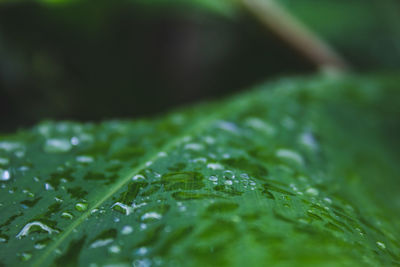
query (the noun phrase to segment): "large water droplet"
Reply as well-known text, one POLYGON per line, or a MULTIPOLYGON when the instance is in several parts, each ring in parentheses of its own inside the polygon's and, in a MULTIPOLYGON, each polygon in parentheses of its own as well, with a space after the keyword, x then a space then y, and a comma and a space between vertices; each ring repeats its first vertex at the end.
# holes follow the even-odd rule
POLYGON ((118 202, 114 203, 111 207, 113 209, 117 211, 126 215, 128 215, 133 212, 134 208, 125 204, 118 202))
POLYGON ((62 218, 71 219, 73 219, 73 215, 69 212, 63 212, 61 215, 62 218))
POLYGON ((78 203, 75 205, 75 209, 81 212, 85 211, 87 209, 88 205, 87 203, 81 202, 79 203, 78 203))
POLYGON ((31 222, 25 225, 21 231, 17 234, 16 238, 20 239, 25 236, 28 235, 33 232, 37 232, 44 231, 48 233, 48 234, 57 233, 58 233, 58 231, 39 221, 33 221, 35 222, 31 222))

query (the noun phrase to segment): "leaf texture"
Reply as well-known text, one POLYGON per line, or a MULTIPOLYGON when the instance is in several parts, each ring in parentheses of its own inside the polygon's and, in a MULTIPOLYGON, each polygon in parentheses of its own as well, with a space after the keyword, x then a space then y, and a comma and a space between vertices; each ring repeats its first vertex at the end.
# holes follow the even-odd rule
POLYGON ((396 91, 398 79, 394 77, 357 77, 330 78, 322 77, 286 79, 260 86, 249 92, 224 101, 187 108, 158 119, 135 121, 109 121, 99 124, 82 124, 71 122, 45 122, 31 129, 0 138, 0 191, 0 266, 236 266, 294 265, 359 266, 398 265, 400 248, 399 183, 398 150, 400 143, 396 141, 399 95, 396 91))

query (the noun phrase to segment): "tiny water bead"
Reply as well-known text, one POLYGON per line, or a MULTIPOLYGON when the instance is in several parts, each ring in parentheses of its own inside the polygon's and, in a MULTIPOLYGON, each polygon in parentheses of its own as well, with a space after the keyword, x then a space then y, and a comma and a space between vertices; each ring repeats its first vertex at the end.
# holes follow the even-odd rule
POLYGON ((75 205, 75 209, 78 211, 82 212, 87 210, 88 206, 88 204, 84 202, 80 202, 76 204, 75 205))

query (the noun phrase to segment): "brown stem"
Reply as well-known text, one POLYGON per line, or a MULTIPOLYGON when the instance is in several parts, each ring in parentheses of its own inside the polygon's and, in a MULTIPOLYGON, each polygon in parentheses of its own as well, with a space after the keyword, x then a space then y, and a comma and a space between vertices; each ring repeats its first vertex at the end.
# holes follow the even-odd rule
POLYGON ((349 69, 349 64, 335 51, 325 42, 321 39, 306 26, 290 14, 282 7, 273 0, 239 0, 244 7, 253 14, 264 24, 276 34, 314 63, 321 69, 333 69, 337 71, 345 71, 349 69))

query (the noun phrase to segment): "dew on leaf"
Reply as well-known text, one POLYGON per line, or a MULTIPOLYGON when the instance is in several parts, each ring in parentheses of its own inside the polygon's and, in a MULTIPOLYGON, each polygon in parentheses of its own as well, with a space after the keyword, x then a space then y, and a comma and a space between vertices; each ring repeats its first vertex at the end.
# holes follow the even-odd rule
POLYGON ((113 209, 125 215, 128 215, 132 213, 134 209, 134 208, 125 204, 118 202, 114 203, 111 207, 113 209))
POLYGON ((132 177, 133 182, 134 181, 141 180, 145 180, 145 177, 143 175, 139 174, 138 174, 132 177))
POLYGON ((283 159, 287 159, 295 162, 301 165, 304 164, 304 160, 302 156, 298 153, 292 150, 286 149, 280 149, 276 151, 276 156, 283 159))
POLYGON ((307 187, 306 194, 307 194, 311 196, 317 196, 319 195, 319 191, 315 188, 309 187, 308 189, 307 187))
POLYGON ((209 163, 208 165, 207 163, 207 168, 214 170, 222 170, 223 168, 223 166, 221 164, 217 163, 209 163))
POLYGON ((73 146, 75 146, 79 145, 80 142, 78 137, 74 136, 75 137, 71 137, 70 142, 73 146))
POLYGON ((379 248, 382 249, 386 249, 386 245, 382 242, 378 241, 376 243, 379 248))
POLYGON ((142 256, 148 253, 148 249, 145 247, 141 247, 136 250, 136 254, 142 256))
POLYGON ((224 183, 226 184, 224 185, 231 185, 234 183, 230 180, 226 180, 224 183))
POLYGON ((276 131, 275 127, 274 127, 268 123, 258 118, 252 117, 253 118, 249 118, 246 120, 246 124, 252 128, 260 131, 268 135, 273 135, 277 132, 276 131))
POLYGON ((110 229, 104 231, 98 235, 90 242, 90 246, 91 248, 95 248, 102 247, 108 245, 113 242, 117 235, 117 231, 114 229, 110 229))
POLYGON ((20 239, 25 236, 31 234, 29 233, 38 232, 47 232, 48 234, 57 233, 58 233, 58 231, 39 221, 34 221, 25 225, 22 229, 16 236, 16 238, 20 239))
POLYGON ((162 217, 162 215, 156 212, 150 212, 143 214, 141 217, 142 220, 147 222, 148 221, 161 219, 162 217))
POLYGON ((94 160, 94 158, 90 156, 89 156, 81 155, 83 156, 78 156, 76 157, 76 161, 80 163, 92 163, 94 160))
POLYGON ((7 158, 0 157, 0 166, 7 166, 9 164, 10 160, 7 158))
POLYGON ((204 146, 202 144, 194 143, 189 143, 185 145, 184 148, 184 149, 188 150, 199 151, 204 149, 204 146))
POLYGON ((11 176, 10 172, 7 170, 0 169, 0 181, 6 181, 10 180, 11 176))
POLYGON ((31 253, 23 252, 22 254, 21 252, 20 259, 22 261, 27 261, 31 259, 32 255, 31 253))
POLYGON ((90 248, 95 248, 102 247, 108 245, 114 241, 114 239, 110 238, 106 239, 103 239, 97 240, 92 243, 91 242, 90 248))
POLYGON ((86 210, 88 206, 88 204, 83 202, 78 202, 80 203, 75 204, 75 209, 78 211, 82 212, 86 210))
POLYGON ((68 212, 63 212, 61 215, 62 218, 71 219, 73 219, 73 217, 72 213, 68 212))
POLYGON ((110 253, 117 254, 121 252, 121 248, 119 246, 115 245, 111 246, 108 248, 108 250, 110 253))
POLYGON ((305 132, 303 133, 302 133, 299 139, 300 143, 309 148, 313 150, 316 150, 318 148, 318 144, 314 136, 311 132, 305 132))
POLYGON ((131 226, 127 225, 123 227, 121 231, 121 232, 123 235, 127 235, 133 232, 133 228, 131 226))
POLYGON ((210 175, 209 180, 214 182, 218 181, 218 177, 216 176, 211 176, 210 175))
POLYGON ((45 143, 43 149, 44 147, 44 151, 48 153, 62 153, 67 152, 71 150, 72 146, 69 140, 65 139, 47 139, 45 143))

